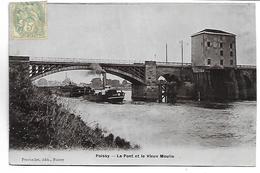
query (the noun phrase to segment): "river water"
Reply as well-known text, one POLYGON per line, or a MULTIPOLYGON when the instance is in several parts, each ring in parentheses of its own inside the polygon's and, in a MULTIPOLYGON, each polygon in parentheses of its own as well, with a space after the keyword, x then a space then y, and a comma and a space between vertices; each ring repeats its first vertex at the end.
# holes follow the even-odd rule
MULTIPOLYGON (((181 165, 232 166, 255 166, 256 124, 256 101, 233 102, 215 109, 209 108, 193 102, 185 103, 178 103, 174 105, 154 103, 136 102, 131 102, 131 92, 127 90, 124 104, 95 103, 79 98, 61 98, 61 100, 70 111, 81 116, 84 121, 90 126, 94 127, 98 124, 107 134, 112 133, 140 146, 140 149, 127 151, 109 150, 91 150, 76 149, 61 151, 51 151, 47 150, 35 151, 10 151, 10 157, 12 163, 21 164, 21 158, 27 158, 52 157, 65 159, 62 163, 51 162, 45 163, 39 162, 38 164, 67 164, 73 165, 88 164, 132 164, 136 165, 140 164, 181 165), (155 155, 166 154, 174 155, 174 158, 162 159, 147 158, 143 159, 137 158, 117 158, 116 156, 123 153, 130 154, 153 154, 155 155), (99 158, 95 154, 108 154, 111 158, 99 158)), ((28 162, 31 164, 37 164, 34 162, 28 162)))
POLYGON ((195 146, 211 148, 218 147, 254 146, 256 142, 256 101, 249 101, 229 103, 228 105, 220 109, 212 109, 203 107, 196 104, 184 104, 178 103, 174 105, 154 103, 135 102, 131 102, 131 92, 126 91, 126 99, 124 104, 96 103, 81 99, 72 99, 74 98, 65 99, 66 101, 76 113, 80 114, 83 119, 89 124, 94 126, 98 123, 101 128, 108 133, 112 133, 126 139, 135 144, 139 144, 141 148, 154 148, 152 147, 163 148, 173 146, 195 146))

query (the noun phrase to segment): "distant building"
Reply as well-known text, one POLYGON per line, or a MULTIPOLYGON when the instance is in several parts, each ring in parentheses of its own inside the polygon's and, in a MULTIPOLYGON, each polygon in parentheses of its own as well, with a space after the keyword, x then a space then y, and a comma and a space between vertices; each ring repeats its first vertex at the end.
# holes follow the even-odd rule
POLYGON ((39 86, 48 86, 48 81, 44 78, 42 78, 38 80, 36 85, 39 86))
POLYGON ((77 85, 80 87, 90 87, 90 84, 84 83, 82 82, 77 85))
POLYGON ((62 84, 61 82, 62 86, 71 85, 78 85, 72 81, 71 80, 67 75, 67 74, 66 72, 65 78, 62 82, 62 84))
POLYGON ((59 81, 53 80, 55 81, 49 80, 48 81, 48 86, 62 86, 61 82, 59 81))
POLYGON ((192 35, 191 38, 192 47, 191 51, 191 55, 192 65, 195 66, 206 66, 219 68, 228 67, 236 67, 237 62, 236 59, 236 37, 234 34, 226 32, 219 30, 210 29, 206 29, 192 35))

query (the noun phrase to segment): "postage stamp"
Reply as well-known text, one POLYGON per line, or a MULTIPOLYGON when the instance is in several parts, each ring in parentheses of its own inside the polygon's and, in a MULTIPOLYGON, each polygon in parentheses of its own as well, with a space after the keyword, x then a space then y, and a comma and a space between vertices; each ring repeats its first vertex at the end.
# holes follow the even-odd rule
POLYGON ((47 14, 46 16, 47 8, 47 3, 45 2, 20 2, 18 3, 10 3, 10 8, 11 26, 10 31, 11 29, 11 35, 12 39, 43 39, 47 38, 47 14))

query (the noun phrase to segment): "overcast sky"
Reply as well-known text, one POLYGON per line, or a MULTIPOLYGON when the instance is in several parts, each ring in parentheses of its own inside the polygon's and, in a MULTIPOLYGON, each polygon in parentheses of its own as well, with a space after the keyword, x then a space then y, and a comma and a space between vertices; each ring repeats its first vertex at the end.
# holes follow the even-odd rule
POLYGON ((233 33, 237 35, 237 60, 238 64, 256 64, 256 46, 255 23, 255 9, 254 4, 248 4, 244 3, 242 4, 133 4, 129 5, 125 4, 121 4, 117 5, 113 4, 92 5, 86 4, 48 4, 48 39, 42 40, 10 40, 10 55, 26 55, 40 57, 44 56, 51 57, 85 58, 98 59, 152 60, 165 61, 165 44, 168 43, 168 56, 169 61, 180 61, 181 52, 179 40, 184 40, 184 62, 190 62, 190 35, 206 28, 217 29, 233 33))

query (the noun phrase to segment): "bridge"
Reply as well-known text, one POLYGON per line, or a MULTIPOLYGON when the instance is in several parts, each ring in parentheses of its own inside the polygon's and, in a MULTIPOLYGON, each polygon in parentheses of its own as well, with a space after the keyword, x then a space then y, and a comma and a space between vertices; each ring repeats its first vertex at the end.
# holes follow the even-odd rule
MULTIPOLYGON (((29 73, 31 80, 35 80, 48 75, 59 72, 63 71, 76 70, 93 70, 98 72, 96 73, 100 73, 104 72, 112 74, 120 77, 129 81, 134 84, 146 84, 145 76, 145 69, 146 65, 149 61, 143 62, 145 61, 140 61, 113 59, 114 60, 108 59, 90 59, 68 58, 60 58, 38 57, 30 57, 29 62, 30 60, 30 68, 29 73)), ((166 62, 168 63, 162 62, 156 62, 157 67, 163 67, 188 68, 192 67, 190 63, 186 63, 166 62)))
POLYGON ((37 57, 32 57, 10 56, 9 59, 10 63, 21 63, 26 64, 30 79, 33 81, 45 76, 59 72, 74 70, 93 70, 99 73, 109 73, 120 77, 127 80, 132 83, 132 99, 137 100, 158 101, 159 84, 158 77, 163 76, 167 82, 175 82, 177 87, 177 93, 182 97, 196 98, 198 91, 201 98, 214 97, 227 97, 231 99, 247 99, 255 96, 256 92, 256 66, 244 66, 240 65, 235 68, 214 68, 206 66, 199 67, 195 67, 190 63, 168 62, 144 61, 137 61, 117 59, 112 60, 108 59, 91 59, 69 58, 37 57), (234 93, 232 90, 233 87, 234 93))

